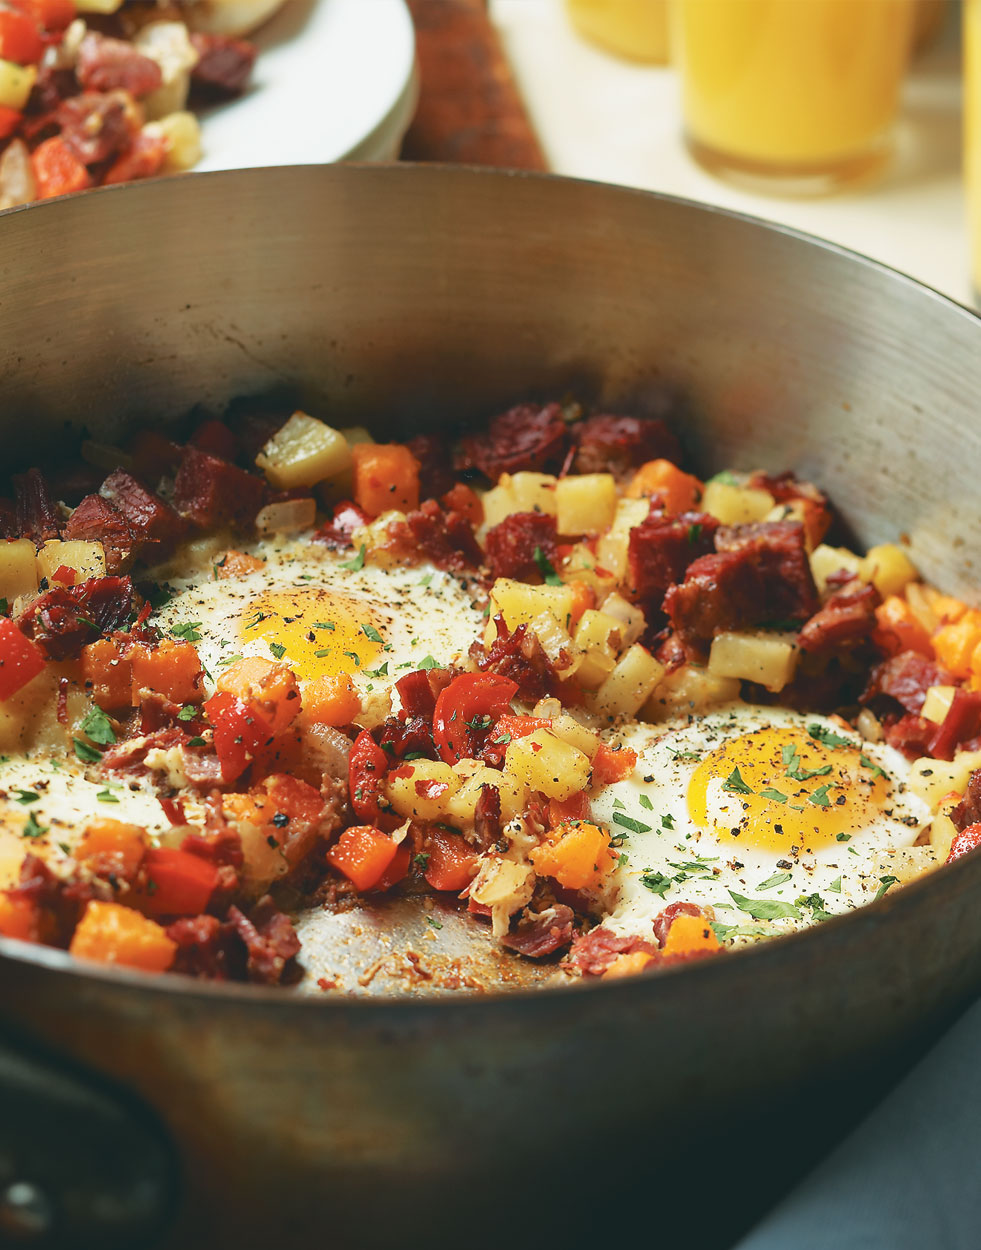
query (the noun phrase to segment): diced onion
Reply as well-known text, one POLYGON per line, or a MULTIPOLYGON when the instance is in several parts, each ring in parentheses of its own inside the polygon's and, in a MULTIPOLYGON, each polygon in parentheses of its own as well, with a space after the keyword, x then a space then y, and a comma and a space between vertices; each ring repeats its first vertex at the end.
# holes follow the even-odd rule
POLYGON ((316 505, 313 498, 303 498, 271 503, 262 508, 256 516, 256 528, 262 536, 277 533, 293 532, 310 528, 315 521, 316 505))

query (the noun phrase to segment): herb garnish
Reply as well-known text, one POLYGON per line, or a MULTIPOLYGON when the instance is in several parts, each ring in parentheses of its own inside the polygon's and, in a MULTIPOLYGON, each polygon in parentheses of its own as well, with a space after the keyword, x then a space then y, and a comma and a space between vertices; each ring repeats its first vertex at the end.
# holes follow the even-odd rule
POLYGON ((340 563, 339 567, 349 571, 360 571, 364 567, 366 551, 366 544, 361 544, 358 555, 348 561, 340 563))
POLYGON ((540 546, 536 546, 534 553, 534 559, 546 585, 559 586, 563 585, 562 579, 557 574, 554 568, 540 546))
POLYGON ((80 726, 83 731, 91 741, 103 745, 110 745, 116 743, 116 735, 109 717, 100 708, 92 708, 83 719, 80 726))
POLYGON ((634 833, 646 833, 651 831, 652 827, 619 812, 615 811, 612 817, 612 821, 634 833))
POLYGON ((735 767, 723 783, 723 789, 731 793, 735 793, 747 795, 754 793, 750 787, 746 784, 741 775, 739 768, 735 767))
POLYGON ((172 625, 170 630, 171 636, 190 642, 196 642, 201 640, 202 636, 198 631, 202 625, 202 621, 194 621, 172 625))
POLYGON ((754 900, 729 890, 729 894, 738 909, 745 912, 755 919, 764 919, 769 920, 785 918, 801 919, 801 914, 799 908, 792 904, 773 899, 764 900, 758 899, 754 900))

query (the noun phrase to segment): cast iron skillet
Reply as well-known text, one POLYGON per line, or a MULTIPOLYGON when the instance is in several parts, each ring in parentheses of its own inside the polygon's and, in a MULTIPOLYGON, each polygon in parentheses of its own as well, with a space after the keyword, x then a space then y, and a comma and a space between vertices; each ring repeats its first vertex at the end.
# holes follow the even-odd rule
MULTIPOLYGON (((571 393, 612 410, 655 411, 671 393, 686 404, 682 432, 706 472, 722 465, 792 467, 828 488, 861 543, 909 533, 914 561, 942 589, 978 599, 981 328, 973 314, 884 267, 777 227, 670 198, 554 178, 438 168, 326 167, 235 172, 113 188, 4 214, 0 227, 0 396, 7 457, 26 461, 82 427, 106 440, 135 423, 176 418, 198 403, 219 411, 232 397, 288 387, 316 414, 393 433, 485 416, 520 398, 571 393)), ((733 1160, 753 1109, 778 1104, 806 1127, 807 1103, 780 1101, 807 1076, 822 1076, 829 1106, 842 1073, 886 1065, 937 1030, 981 985, 981 856, 972 856, 855 914, 733 956, 626 982, 556 989, 509 983, 484 994, 419 997, 386 972, 369 983, 367 997, 313 996, 134 975, 76 964, 60 952, 0 941, 0 994, 9 1050, 0 1068, 0 1220, 46 1244, 133 1245, 171 1219, 167 1246, 292 1244, 313 1234, 337 1246, 424 1244, 449 1236, 476 1246, 582 1228, 592 1198, 601 1214, 640 1199, 655 1235, 671 1200, 666 1159, 733 1160), (42 1054, 60 1069, 46 1077, 42 1054)), ((486 980, 485 942, 448 925, 447 943, 460 943, 486 980)), ((418 937, 400 912, 398 943, 418 937)))

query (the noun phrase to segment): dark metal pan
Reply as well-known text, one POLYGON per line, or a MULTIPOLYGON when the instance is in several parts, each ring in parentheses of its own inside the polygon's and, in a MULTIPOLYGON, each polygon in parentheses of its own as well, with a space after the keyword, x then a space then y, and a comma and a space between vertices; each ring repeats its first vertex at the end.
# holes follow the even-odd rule
MULTIPOLYGON (((518 397, 569 392, 607 406, 650 410, 670 394, 684 399, 684 436, 706 472, 721 465, 792 467, 825 486, 862 543, 909 534, 917 566, 941 588, 977 600, 981 504, 976 484, 981 442, 981 327, 974 315, 884 267, 777 227, 669 198, 553 178, 433 168, 331 167, 234 172, 111 189, 3 214, 0 223, 0 391, 7 458, 28 459, 81 427, 106 440, 133 423, 176 419, 197 403, 220 410, 232 397, 288 387, 316 412, 395 431, 483 416, 518 397)), ((97 1226, 101 1245, 131 1245, 170 1218, 170 1246, 293 1244, 313 1232, 352 1248, 456 1235, 473 1246, 584 1225, 592 1199, 608 1200, 622 1160, 641 1201, 661 1201, 667 1158, 720 1135, 733 1147, 750 1108, 780 1103, 808 1075, 828 1079, 890 1063, 937 1030, 981 985, 981 856, 972 856, 857 913, 729 957, 627 982, 561 989, 505 975, 478 933, 448 923, 442 953, 470 968, 486 992, 421 996, 386 971, 350 996, 320 996, 150 978, 78 964, 59 952, 0 940, 0 992, 9 1052, 0 1069, 0 1219, 47 1244, 79 1244, 97 1226), (37 1107, 68 1125, 62 1098, 92 1107, 91 1120, 129 1142, 142 1177, 108 1165, 83 1132, 52 1132, 37 1107)), ((403 906, 370 922, 350 959, 413 940, 417 919, 403 906)))

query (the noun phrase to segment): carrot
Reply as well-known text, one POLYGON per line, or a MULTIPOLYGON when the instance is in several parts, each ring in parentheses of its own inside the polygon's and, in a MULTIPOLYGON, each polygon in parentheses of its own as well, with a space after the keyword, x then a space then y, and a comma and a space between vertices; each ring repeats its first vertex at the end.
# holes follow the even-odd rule
POLYGON ((587 583, 579 579, 575 579, 566 584, 575 592, 570 613, 570 619, 572 624, 578 623, 585 611, 596 607, 596 595, 594 589, 587 583))
POLYGON ((216 561, 215 566, 218 579, 229 579, 247 575, 249 573, 263 568, 265 563, 262 559, 234 549, 230 549, 216 561))
POLYGON ((441 502, 448 511, 456 511, 462 514, 476 527, 482 523, 484 515, 482 501, 473 489, 464 483, 456 483, 451 490, 441 497, 441 502))
POLYGON ((393 509, 409 511, 419 507, 419 464, 408 448, 400 444, 356 444, 352 449, 354 461, 355 501, 368 515, 375 516, 393 509))
POLYGON ((35 904, 28 899, 13 897, 6 893, 0 891, 0 936, 28 941, 37 941, 37 909, 35 904))
POLYGON ((82 648, 81 655, 82 675, 86 688, 90 690, 94 700, 104 711, 132 706, 132 664, 129 658, 122 655, 116 643, 109 639, 101 639, 82 648))
POLYGON ((43 199, 82 190, 91 186, 91 179, 85 166, 79 162, 59 136, 55 136, 44 141, 33 151, 31 161, 37 187, 38 198, 43 199))
POLYGON ((655 956, 647 952, 635 951, 618 955, 602 974, 602 979, 614 979, 634 975, 642 971, 656 960, 655 956))
POLYGON ((105 963, 117 964, 152 972, 163 972, 172 965, 178 944, 168 937, 163 927, 131 908, 118 904, 93 900, 88 903, 68 948, 73 955, 105 963))
POLYGON ((302 720, 308 723, 337 727, 351 724, 362 709, 361 698, 350 677, 345 674, 333 676, 325 676, 308 681, 302 690, 302 720))
POLYGON ((110 873, 125 880, 131 880, 139 868, 147 848, 147 833, 142 827, 109 818, 99 818, 87 824, 75 854, 80 862, 97 863, 98 874, 104 876, 110 873))
POLYGON ((604 785, 625 779, 634 771, 638 760, 637 752, 628 748, 614 750, 605 743, 601 743, 592 760, 592 785, 604 785))
POLYGON ((904 650, 913 650, 929 658, 933 657, 934 651, 929 634, 915 614, 909 603, 901 596, 893 595, 887 597, 875 611, 878 627, 875 634, 875 641, 890 654, 896 654, 904 650))
POLYGON ((974 610, 968 610, 958 620, 942 626, 933 636, 933 647, 938 660, 954 676, 964 678, 970 676, 973 656, 981 644, 981 612, 974 610))
POLYGON ((720 950, 720 944, 706 917, 682 914, 675 917, 670 926, 661 953, 667 955, 687 954, 699 950, 720 950))
POLYGON ((667 513, 680 513, 694 509, 701 496, 702 484, 698 478, 684 473, 668 460, 660 459, 646 462, 636 472, 625 492, 628 498, 641 498, 645 496, 659 496, 667 513))
POLYGON ((135 644, 130 654, 132 669, 132 700, 135 707, 147 693, 156 693, 178 704, 198 704, 204 702, 203 669, 196 649, 191 642, 164 639, 154 649, 142 644, 135 644))
POLYGON ((217 681, 217 691, 233 695, 247 706, 254 706, 270 724, 273 736, 281 734, 294 720, 301 710, 300 694, 295 675, 286 663, 270 661, 262 657, 248 657, 229 666, 217 681))
POLYGON ((529 857, 538 875, 551 876, 561 885, 571 889, 583 889, 595 887, 610 870, 617 858, 610 848, 610 837, 607 831, 587 821, 571 821, 563 824, 548 834, 549 840, 532 850, 529 857))
POLYGON ((477 869, 477 855, 460 834, 455 834, 435 827, 427 837, 426 846, 427 861, 424 875, 427 882, 434 890, 459 892, 473 879, 477 869))
POLYGON ((386 834, 372 825, 352 826, 344 831, 327 856, 328 862, 347 877, 361 891, 370 889, 378 884, 395 858, 399 845, 386 834))

